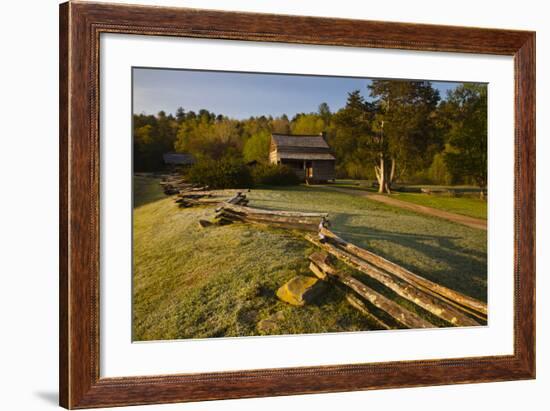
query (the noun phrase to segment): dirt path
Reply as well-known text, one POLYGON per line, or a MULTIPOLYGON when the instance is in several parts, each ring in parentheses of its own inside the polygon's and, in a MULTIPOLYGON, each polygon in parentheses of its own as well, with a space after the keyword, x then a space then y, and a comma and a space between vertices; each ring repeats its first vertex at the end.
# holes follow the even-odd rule
POLYGON ((487 230, 487 221, 485 220, 454 213, 430 207, 420 205, 396 199, 388 196, 351 189, 329 186, 314 186, 317 187, 322 187, 331 190, 358 196, 368 197, 368 199, 380 202, 388 205, 397 207, 419 213, 437 217, 477 229, 487 230))

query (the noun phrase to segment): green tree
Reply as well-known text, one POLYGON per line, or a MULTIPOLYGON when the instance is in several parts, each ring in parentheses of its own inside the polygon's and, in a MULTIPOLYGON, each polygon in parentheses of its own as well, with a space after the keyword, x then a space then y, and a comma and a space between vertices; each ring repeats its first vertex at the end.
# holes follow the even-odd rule
POLYGON ((464 84, 449 92, 445 107, 445 111, 448 117, 449 126, 448 137, 449 150, 445 154, 445 164, 455 179, 471 178, 480 189, 480 196, 482 197, 487 184, 487 86, 480 84, 464 84))
POLYGON ((314 135, 319 134, 325 130, 325 124, 322 118, 318 114, 314 113, 308 114, 300 114, 292 121, 290 126, 292 134, 314 135))
POLYGON ((241 129, 238 121, 222 117, 216 116, 206 110, 202 110, 198 117, 190 118, 188 115, 186 120, 179 125, 174 146, 176 151, 191 153, 199 159, 203 158, 218 159, 222 158, 230 152, 239 158, 242 148, 241 129))
POLYGON ((184 109, 180 106, 176 111, 176 119, 178 123, 180 123, 185 120, 185 116, 186 114, 184 109))
POLYGON ((280 134, 289 134, 290 132, 290 123, 287 116, 283 114, 281 117, 275 118, 271 121, 271 129, 273 133, 280 134))
POLYGON ((372 128, 371 126, 374 115, 373 106, 364 100, 359 90, 349 92, 345 107, 340 110, 332 116, 332 120, 328 135, 329 143, 335 154, 337 160, 336 169, 338 175, 353 178, 369 178, 372 173, 372 164, 375 158, 372 149, 372 128))
POLYGON ((165 152, 172 151, 176 136, 177 124, 174 117, 162 111, 155 115, 134 115, 133 120, 134 142, 133 140, 134 158, 134 169, 137 171, 154 171, 163 168, 163 161, 162 156, 165 152))
POLYGON ((328 127, 330 124, 330 122, 332 114, 329 105, 325 102, 324 102, 319 105, 318 109, 318 113, 319 117, 323 120, 325 127, 328 127))
POLYGON ((439 92, 427 81, 374 80, 368 87, 376 108, 376 115, 372 125, 373 133, 371 146, 376 155, 375 173, 379 184, 379 192, 391 193, 391 185, 400 176, 407 172, 412 173, 418 170, 429 166, 435 153, 441 150, 442 144, 441 134, 436 119, 436 109, 440 99, 439 92))
POLYGON ((252 161, 267 162, 268 159, 271 135, 268 130, 263 130, 258 132, 249 138, 245 143, 243 149, 243 156, 245 161, 248 162, 252 161))
POLYGON ((453 183, 453 178, 449 171, 445 161, 445 153, 444 152, 438 153, 433 157, 432 163, 429 168, 427 172, 429 179, 433 182, 437 184, 442 184, 447 185, 453 183))

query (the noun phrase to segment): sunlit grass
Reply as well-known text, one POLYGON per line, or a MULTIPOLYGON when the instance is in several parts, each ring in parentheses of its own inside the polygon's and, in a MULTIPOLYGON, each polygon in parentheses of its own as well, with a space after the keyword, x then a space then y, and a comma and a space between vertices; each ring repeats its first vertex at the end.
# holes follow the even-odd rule
POLYGON ((472 217, 483 219, 487 219, 487 201, 474 196, 453 197, 446 195, 439 195, 437 194, 431 195, 420 193, 395 193, 391 195, 397 199, 421 205, 435 208, 472 217))
MULTIPOLYGON (((450 186, 428 185, 410 185, 406 187, 417 189, 424 188, 451 190, 455 191, 457 195, 453 196, 446 192, 429 194, 422 193, 394 191, 391 195, 392 198, 420 205, 481 219, 487 219, 487 200, 479 198, 478 188, 470 186, 450 186)), ((351 189, 368 193, 377 193, 376 189, 371 187, 368 181, 360 180, 348 180, 345 179, 336 181, 335 187, 351 189)))
MULTIPOLYGON (((277 334, 311 333, 368 330, 372 326, 346 302, 342 291, 331 286, 319 303, 303 307, 294 307, 281 302, 274 296, 277 288, 297 274, 310 275, 307 257, 315 249, 297 233, 241 224, 199 228, 198 219, 213 217, 213 207, 178 208, 170 197, 164 197, 156 179, 143 177, 134 181, 136 197, 134 215, 133 340, 143 340, 258 335, 256 323, 280 310, 283 314, 278 321, 277 334)), ((397 209, 362 198, 312 187, 265 188, 247 193, 251 206, 279 209, 329 212, 333 229, 346 239, 374 251, 430 279, 486 301, 486 232, 397 209)))

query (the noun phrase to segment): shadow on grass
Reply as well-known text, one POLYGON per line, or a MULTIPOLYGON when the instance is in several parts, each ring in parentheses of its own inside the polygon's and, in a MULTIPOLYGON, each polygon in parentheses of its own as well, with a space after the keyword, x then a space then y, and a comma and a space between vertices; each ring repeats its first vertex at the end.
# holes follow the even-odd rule
POLYGON ((161 186, 160 185, 160 179, 155 177, 133 176, 133 207, 136 208, 166 198, 161 186))
POLYGON ((404 267, 415 273, 435 282, 483 301, 487 301, 487 254, 481 251, 461 248, 457 243, 461 236, 422 234, 415 234, 383 230, 378 228, 353 225, 346 222, 354 216, 341 214, 334 217, 332 221, 334 231, 343 238, 358 246, 372 251, 391 261, 404 267), (405 251, 412 252, 422 266, 430 265, 432 269, 420 271, 418 266, 410 262, 410 256, 401 259, 400 254, 405 251), (376 246, 377 241, 387 242, 396 252, 390 253, 376 246), (445 269, 437 269, 437 263, 444 263, 445 269))
POLYGON ((321 186, 315 186, 313 185, 307 186, 304 184, 298 184, 300 185, 282 186, 272 186, 264 185, 252 188, 252 190, 269 190, 269 191, 285 193, 290 192, 313 193, 322 193, 326 194, 328 191, 321 186))

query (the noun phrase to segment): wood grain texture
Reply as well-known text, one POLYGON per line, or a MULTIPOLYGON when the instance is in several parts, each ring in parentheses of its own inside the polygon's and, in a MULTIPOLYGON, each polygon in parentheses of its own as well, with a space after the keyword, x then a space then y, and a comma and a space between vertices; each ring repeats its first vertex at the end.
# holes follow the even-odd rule
POLYGON ((348 251, 353 255, 357 256, 370 263, 405 281, 438 298, 444 298, 446 302, 450 302, 457 303, 465 307, 478 312, 487 316, 487 305, 480 301, 438 284, 411 272, 408 270, 369 251, 347 242, 339 237, 327 228, 323 227, 318 231, 322 234, 329 238, 343 249, 348 251))
POLYGON ((516 98, 515 110, 516 146, 515 197, 515 271, 516 275, 515 290, 515 323, 516 355, 525 367, 528 367, 535 376, 535 300, 536 260, 535 256, 536 208, 535 126, 536 98, 535 85, 535 34, 532 35, 515 54, 516 98))
POLYGON ((479 326, 478 322, 463 313, 444 301, 432 295, 428 294, 419 288, 402 280, 359 258, 358 257, 336 247, 328 242, 321 243, 315 236, 309 234, 304 237, 309 241, 354 269, 360 272, 383 285, 401 297, 413 303, 450 324, 458 326, 479 326))
POLYGON ((71 2, 60 7, 60 404, 67 408, 82 408, 313 393, 535 378, 535 34, 531 32, 290 16, 283 16, 184 9, 71 2), (220 39, 267 41, 338 46, 373 47, 411 50, 494 54, 514 56, 516 81, 515 260, 515 355, 445 360, 396 362, 376 364, 342 365, 146 377, 100 378, 99 369, 99 120, 99 50, 101 33, 120 33, 220 39))
POLYGON ((60 187, 59 194, 59 302, 60 306, 59 321, 59 398, 60 404, 65 405, 69 404, 68 392, 69 378, 69 363, 68 358, 69 354, 68 339, 68 300, 69 296, 68 275, 68 216, 69 212, 68 203, 68 116, 69 101, 68 90, 68 25, 68 3, 60 5, 59 28, 59 57, 60 61, 59 72, 59 99, 60 103, 59 112, 59 183, 60 187))

